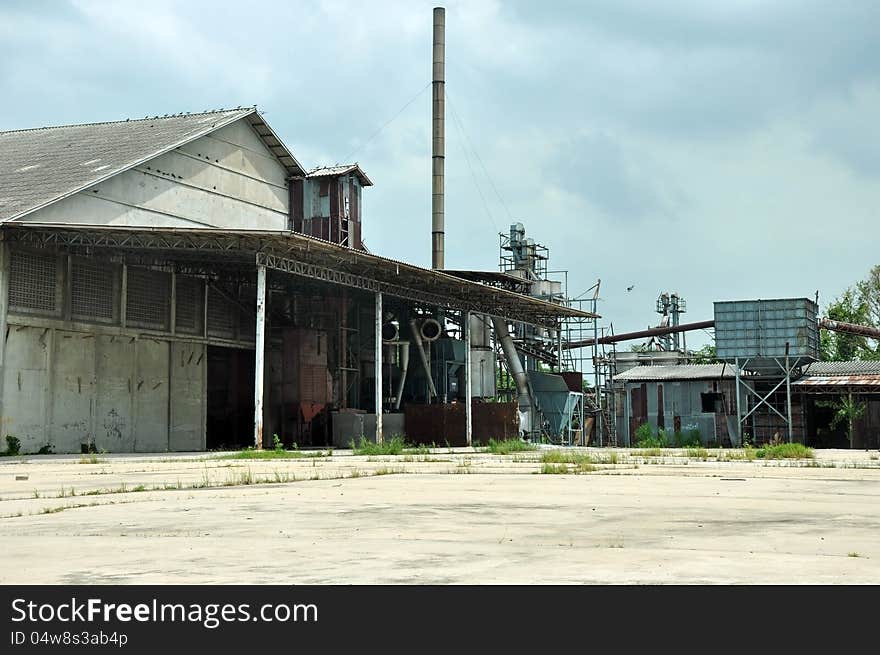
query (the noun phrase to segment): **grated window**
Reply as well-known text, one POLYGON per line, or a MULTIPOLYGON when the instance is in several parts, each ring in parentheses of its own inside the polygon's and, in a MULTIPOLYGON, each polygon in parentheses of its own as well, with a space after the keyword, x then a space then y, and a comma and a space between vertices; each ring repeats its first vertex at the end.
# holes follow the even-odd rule
POLYGON ((239 317, 239 336, 242 340, 249 341, 254 341, 256 332, 256 286, 252 285, 242 285, 239 289, 239 294, 240 306, 238 307, 239 317))
POLYGON ((10 312, 21 311, 33 313, 58 314, 60 305, 58 295, 58 259, 55 255, 37 254, 16 251, 12 251, 10 266, 9 299, 10 312))
POLYGON ((114 321, 115 295, 114 285, 116 268, 111 264, 86 258, 73 258, 71 262, 71 316, 75 319, 100 322, 110 322, 114 321))
POLYGON ((170 296, 170 281, 171 277, 169 273, 136 268, 128 268, 126 322, 131 325, 160 330, 167 330, 169 326, 170 296))
POLYGON ((227 339, 235 339, 235 325, 238 308, 213 286, 209 288, 208 303, 208 335, 215 337, 227 339))
POLYGON ((178 276, 176 280, 176 330, 189 334, 202 334, 204 295, 202 281, 197 278, 178 276))

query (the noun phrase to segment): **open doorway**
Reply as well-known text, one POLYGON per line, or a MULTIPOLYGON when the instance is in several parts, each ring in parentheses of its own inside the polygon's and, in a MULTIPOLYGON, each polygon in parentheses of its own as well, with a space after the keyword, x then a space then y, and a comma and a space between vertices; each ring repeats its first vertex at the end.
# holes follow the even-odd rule
POLYGON ((253 444, 254 406, 254 374, 255 368, 254 351, 232 348, 208 346, 207 388, 207 410, 206 443, 208 450, 225 449, 239 449, 253 444))

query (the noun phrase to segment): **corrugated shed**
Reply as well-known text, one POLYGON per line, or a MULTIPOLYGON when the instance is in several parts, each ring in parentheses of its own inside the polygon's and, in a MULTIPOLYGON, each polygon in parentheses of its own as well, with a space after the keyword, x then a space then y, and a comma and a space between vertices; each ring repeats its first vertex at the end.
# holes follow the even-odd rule
POLYGON ((109 122, 48 127, 0 132, 0 221, 13 220, 55 202, 246 117, 259 136, 291 174, 303 174, 303 169, 260 116, 254 106, 229 110, 109 122))
POLYGON ((637 381, 680 380, 729 379, 735 378, 735 366, 730 364, 702 364, 659 366, 637 366, 614 376, 615 381, 637 381))

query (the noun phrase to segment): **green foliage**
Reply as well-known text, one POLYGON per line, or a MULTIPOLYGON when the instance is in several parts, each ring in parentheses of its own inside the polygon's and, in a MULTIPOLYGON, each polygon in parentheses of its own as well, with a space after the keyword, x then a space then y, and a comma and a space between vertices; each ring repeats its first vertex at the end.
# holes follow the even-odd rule
POLYGON ((379 456, 377 455, 398 455, 402 454, 406 446, 404 437, 400 435, 394 435, 389 439, 385 440, 380 444, 375 443, 362 437, 357 444, 353 441, 350 444, 353 454, 358 455, 379 456))
POLYGON ((37 452, 37 454, 42 455, 54 454, 54 447, 52 443, 48 442, 40 448, 37 452))
POLYGON ((493 454, 505 455, 517 452, 532 451, 537 450, 537 446, 521 439, 500 440, 490 439, 486 451, 493 454))
POLYGON ((699 430, 693 429, 685 431, 675 431, 670 438, 669 433, 663 428, 659 428, 655 434, 649 423, 643 423, 637 429, 635 435, 635 447, 640 449, 677 448, 694 448, 702 446, 701 434, 699 430))
MULTIPOLYGON (((861 325, 877 326, 878 317, 873 316, 872 306, 880 307, 880 288, 876 288, 866 280, 845 290, 842 295, 830 302, 826 310, 826 315, 833 320, 861 325)), ((880 359, 880 345, 864 336, 823 330, 820 335, 820 358, 824 361, 839 361, 880 359)), ((880 267, 875 267, 871 272, 880 274, 880 267)))
POLYGON ((543 464, 541 468, 541 474, 565 474, 569 472, 568 467, 564 464, 543 464))
POLYGON ((5 439, 6 439, 7 446, 6 455, 19 455, 21 448, 21 444, 20 440, 16 437, 11 435, 6 435, 5 439))
POLYGON ((547 464, 574 464, 579 465, 592 463, 592 459, 589 454, 562 450, 557 450, 553 450, 545 451, 542 455, 541 462, 547 464))
POLYGON ((278 448, 270 450, 258 450, 251 448, 247 448, 233 453, 222 455, 217 459, 250 460, 296 459, 303 458, 317 458, 326 456, 323 451, 305 452, 294 450, 285 450, 282 448, 278 448))
POLYGON ((691 362, 695 364, 711 364, 717 362, 716 348, 715 345, 707 344, 692 353, 691 362))
POLYGON ((281 440, 278 435, 279 434, 273 434, 273 442, 274 450, 279 451, 284 450, 282 441, 281 440))
POLYGON ((866 403, 854 400, 850 397, 842 397, 834 401, 818 401, 817 405, 821 407, 830 408, 835 410, 830 426, 833 430, 842 425, 846 428, 850 446, 852 446, 854 426, 853 425, 855 421, 863 416, 867 407, 866 403))
POLYGON ((814 459, 814 453, 812 449, 799 443, 783 443, 785 444, 769 445, 756 450, 757 459, 814 459))

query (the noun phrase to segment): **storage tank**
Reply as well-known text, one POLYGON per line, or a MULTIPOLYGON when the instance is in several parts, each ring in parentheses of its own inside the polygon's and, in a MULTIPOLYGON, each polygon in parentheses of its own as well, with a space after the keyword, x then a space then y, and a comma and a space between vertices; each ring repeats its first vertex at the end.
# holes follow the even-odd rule
POLYGON ((783 299, 732 301, 714 302, 716 354, 721 361, 734 362, 738 357, 741 368, 762 373, 776 373, 784 363, 787 345, 790 366, 801 366, 817 360, 819 355, 818 304, 809 298, 789 298, 783 299))

